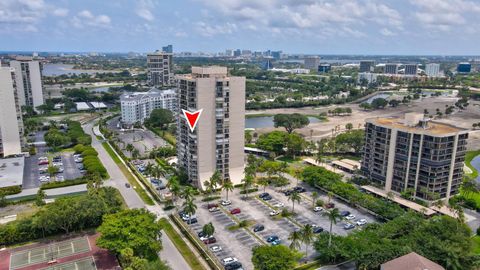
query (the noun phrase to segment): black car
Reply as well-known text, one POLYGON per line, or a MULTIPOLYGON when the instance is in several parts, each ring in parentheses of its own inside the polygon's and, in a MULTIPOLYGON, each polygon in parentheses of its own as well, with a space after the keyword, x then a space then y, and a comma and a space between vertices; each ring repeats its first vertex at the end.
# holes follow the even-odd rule
POLYGON ((198 222, 199 221, 195 218, 190 218, 192 219, 187 219, 185 222, 188 224, 194 224, 198 222))
POLYGON ((259 193, 259 198, 263 198, 262 199, 265 197, 270 196, 270 194, 265 192, 260 194, 259 193))
POLYGON ((206 236, 206 234, 202 231, 201 230, 198 234, 198 238, 199 236, 200 238, 206 236))
POLYGON ((306 189, 302 187, 298 186, 293 189, 295 192, 301 193, 306 192, 306 189))
POLYGON ((229 264, 225 265, 225 270, 234 270, 242 268, 242 264, 241 263, 237 261, 238 262, 233 262, 229 264))
POLYGON ((315 234, 323 232, 325 230, 321 227, 317 226, 313 228, 313 233, 315 233, 315 234))
POLYGON ((349 211, 341 211, 340 214, 340 216, 345 217, 351 214, 349 211))
POLYGON ((265 226, 261 224, 257 224, 253 227, 253 231, 256 232, 263 231, 265 227, 263 227, 265 226))
POLYGON ((261 198, 265 201, 272 200, 272 196, 268 195, 261 198))
POLYGON ((285 192, 284 190, 284 195, 289 196, 294 192, 291 190, 286 190, 285 192))

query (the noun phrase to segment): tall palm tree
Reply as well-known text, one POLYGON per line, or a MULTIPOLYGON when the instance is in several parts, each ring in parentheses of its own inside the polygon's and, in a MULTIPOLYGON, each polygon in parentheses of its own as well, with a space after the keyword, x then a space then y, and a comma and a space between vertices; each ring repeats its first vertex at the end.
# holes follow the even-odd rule
POLYGON ((308 248, 312 241, 313 241, 314 235, 313 230, 313 226, 309 224, 308 224, 304 226, 301 231, 301 237, 302 241, 305 245, 306 251, 306 257, 308 257, 308 248))
POLYGON ((291 241, 291 245, 290 243, 289 248, 293 250, 297 250, 301 247, 302 237, 301 232, 299 231, 294 231, 289 235, 288 240, 289 240, 291 241))
POLYGON ((254 179, 252 175, 244 175, 246 176, 242 179, 243 185, 243 189, 245 193, 245 198, 248 198, 248 191, 249 189, 253 184, 254 179))
POLYGON ((196 212, 197 207, 195 203, 194 204, 193 199, 188 199, 190 200, 186 200, 183 205, 185 213, 189 215, 189 224, 191 223, 191 219, 192 217, 196 212))
POLYGON ((295 212, 294 210, 295 202, 299 202, 301 201, 301 197, 299 193, 295 191, 289 196, 288 200, 292 201, 292 210, 293 214, 295 212))
POLYGON ((218 186, 220 185, 222 181, 222 176, 221 174, 217 169, 210 178, 210 183, 211 187, 214 192, 216 191, 217 187, 218 186))
POLYGON ((180 186, 177 178, 175 177, 170 177, 167 181, 166 186, 170 191, 172 194, 172 200, 174 203, 175 208, 176 206, 176 202, 175 204, 176 198, 179 194, 180 190, 180 186))
POLYGON ((190 200, 192 200, 194 196, 195 191, 194 190, 191 186, 188 186, 184 189, 183 190, 181 194, 181 197, 187 201, 190 200))
POLYGON ((233 191, 234 190, 234 186, 232 182, 230 180, 226 180, 223 185, 223 190, 227 191, 226 192, 226 199, 228 202, 228 193, 233 191))
POLYGON ((339 219, 340 221, 341 217, 339 210, 336 208, 334 208, 330 210, 325 212, 324 213, 323 215, 327 216, 330 222, 329 237, 328 247, 332 246, 331 245, 332 238, 332 234, 333 224, 336 224, 339 219))
POLYGON ((152 176, 157 179, 160 179, 160 177, 164 177, 166 176, 166 172, 164 168, 161 165, 157 164, 158 165, 154 165, 152 169, 152 176))
POLYGON ((134 147, 133 145, 129 143, 129 144, 126 145, 125 150, 131 153, 133 151, 134 147))
POLYGON ((151 176, 152 168, 154 167, 153 163, 150 163, 149 161, 145 167, 145 173, 147 176, 151 176))
POLYGON ((312 198, 312 207, 315 207, 316 203, 317 200, 319 196, 318 192, 314 191, 311 196, 312 198))

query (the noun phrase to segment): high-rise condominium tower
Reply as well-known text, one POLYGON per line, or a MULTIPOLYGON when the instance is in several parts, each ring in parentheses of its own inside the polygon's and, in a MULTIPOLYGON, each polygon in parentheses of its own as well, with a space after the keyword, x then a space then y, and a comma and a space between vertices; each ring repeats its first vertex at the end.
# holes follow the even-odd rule
POLYGON ((178 165, 184 168, 188 174, 189 179, 197 186, 205 190, 204 181, 209 179, 215 171, 219 172, 224 179, 229 179, 235 184, 239 184, 243 177, 244 164, 245 88, 246 81, 245 77, 234 77, 228 76, 226 67, 213 66, 211 67, 192 67, 192 74, 177 76, 180 118, 178 119, 177 146, 178 165), (196 127, 192 132, 181 112, 182 109, 192 112, 202 110, 201 114, 196 127))
POLYGON ((0 152, 3 157, 21 153, 21 145, 23 134, 23 124, 21 110, 19 103, 19 99, 16 86, 14 69, 7 67, 0 67, 0 140, 0 152))
POLYGON ((41 66, 38 61, 33 61, 32 57, 21 56, 16 58, 16 60, 10 61, 10 67, 15 68, 15 78, 18 95, 19 105, 22 106, 31 106, 37 112, 37 107, 44 104, 43 88, 42 83, 41 66))
POLYGON ((169 86, 173 84, 173 54, 159 51, 155 51, 157 52, 147 54, 147 59, 148 79, 149 85, 155 87, 160 87, 169 86))

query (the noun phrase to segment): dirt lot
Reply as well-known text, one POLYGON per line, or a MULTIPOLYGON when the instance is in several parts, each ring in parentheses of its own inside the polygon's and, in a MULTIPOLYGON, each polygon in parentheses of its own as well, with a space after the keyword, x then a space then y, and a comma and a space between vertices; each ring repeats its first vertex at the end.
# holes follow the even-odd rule
MULTIPOLYGON (((437 108, 444 112, 446 106, 454 105, 458 98, 444 97, 429 97, 414 101, 407 105, 401 105, 395 108, 388 107, 387 109, 372 111, 365 111, 360 108, 358 104, 353 104, 338 106, 334 105, 326 107, 322 107, 314 108, 310 107, 304 108, 280 109, 276 109, 256 111, 248 111, 247 114, 258 114, 263 113, 267 114, 288 113, 319 114, 338 107, 348 107, 352 108, 353 112, 351 116, 339 117, 341 116, 329 117, 327 122, 313 123, 306 127, 295 131, 302 134, 308 139, 312 135, 312 140, 317 140, 323 137, 330 136, 332 129, 339 125, 342 130, 347 123, 352 123, 355 128, 362 127, 366 119, 381 116, 385 117, 394 116, 402 117, 407 112, 416 112, 423 113, 426 108, 430 114, 435 114, 437 108)), ((471 101, 466 110, 454 112, 452 115, 435 120, 442 122, 455 125, 464 128, 471 128, 473 123, 480 122, 480 102, 476 101, 471 101)), ((476 149, 480 148, 480 135, 479 131, 471 131, 468 149, 476 149)), ((261 128, 256 132, 263 133, 275 130, 275 128, 261 128)))

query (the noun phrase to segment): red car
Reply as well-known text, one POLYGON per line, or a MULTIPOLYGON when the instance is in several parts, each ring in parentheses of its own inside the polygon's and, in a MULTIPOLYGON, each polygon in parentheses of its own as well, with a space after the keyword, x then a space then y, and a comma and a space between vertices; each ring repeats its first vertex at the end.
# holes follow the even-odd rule
POLYGON ((216 238, 214 237, 210 237, 207 239, 203 240, 204 244, 208 244, 206 245, 216 243, 216 238))
POLYGON ((241 213, 241 212, 240 208, 235 208, 233 209, 229 212, 233 215, 241 213))
POLYGON ((49 161, 47 160, 42 160, 38 162, 38 165, 48 165, 49 163, 49 161))
POLYGON ((335 206, 335 204, 333 203, 327 203, 325 206, 326 209, 334 208, 335 206))
POLYGON ((207 204, 207 209, 213 208, 214 207, 218 207, 218 204, 214 203, 211 203, 207 204))

